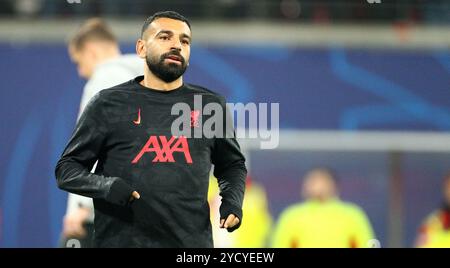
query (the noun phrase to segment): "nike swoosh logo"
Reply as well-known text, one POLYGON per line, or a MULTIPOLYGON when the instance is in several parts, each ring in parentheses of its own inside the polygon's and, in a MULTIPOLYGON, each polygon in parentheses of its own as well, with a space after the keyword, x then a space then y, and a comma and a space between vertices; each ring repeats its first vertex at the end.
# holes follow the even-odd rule
POLYGON ((133 123, 137 125, 139 125, 141 122, 141 109, 139 108, 138 112, 138 116, 137 120, 134 120, 133 123))

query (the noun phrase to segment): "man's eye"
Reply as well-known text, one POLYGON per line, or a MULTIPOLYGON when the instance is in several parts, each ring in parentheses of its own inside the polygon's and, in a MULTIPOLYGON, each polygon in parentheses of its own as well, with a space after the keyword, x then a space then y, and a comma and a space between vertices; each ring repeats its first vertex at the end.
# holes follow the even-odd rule
POLYGON ((191 43, 187 40, 182 40, 182 43, 188 45, 191 43))
POLYGON ((163 40, 167 40, 170 38, 167 36, 160 36, 160 39, 163 40))

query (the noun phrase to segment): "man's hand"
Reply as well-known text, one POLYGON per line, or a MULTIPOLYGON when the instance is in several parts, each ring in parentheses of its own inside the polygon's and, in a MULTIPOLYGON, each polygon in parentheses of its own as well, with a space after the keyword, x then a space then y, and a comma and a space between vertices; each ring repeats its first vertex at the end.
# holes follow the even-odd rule
POLYGON ((130 195, 129 203, 133 202, 135 200, 140 199, 140 195, 137 191, 133 191, 131 197, 130 195))
POLYGON ((237 225, 240 221, 238 217, 237 217, 233 214, 229 214, 225 221, 225 219, 221 219, 220 222, 220 228, 227 228, 225 229, 231 228, 237 225))
POLYGON ((90 208, 86 208, 82 207, 73 211, 72 213, 68 214, 64 217, 63 224, 63 235, 66 237, 82 238, 86 235, 86 231, 83 226, 84 222, 88 219, 91 213, 92 212, 90 208))

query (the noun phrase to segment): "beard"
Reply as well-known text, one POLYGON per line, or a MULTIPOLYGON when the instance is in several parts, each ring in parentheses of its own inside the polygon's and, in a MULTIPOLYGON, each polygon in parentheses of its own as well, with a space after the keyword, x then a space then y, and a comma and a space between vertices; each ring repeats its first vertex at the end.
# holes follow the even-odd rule
POLYGON ((169 83, 174 81, 183 75, 187 68, 187 64, 183 56, 176 50, 172 50, 172 51, 162 54, 159 58, 154 56, 154 57, 148 53, 146 56, 146 62, 148 67, 153 74, 165 82, 169 83), (170 62, 171 63, 165 63, 165 59, 170 56, 177 56, 181 63, 181 64, 174 63, 170 62))

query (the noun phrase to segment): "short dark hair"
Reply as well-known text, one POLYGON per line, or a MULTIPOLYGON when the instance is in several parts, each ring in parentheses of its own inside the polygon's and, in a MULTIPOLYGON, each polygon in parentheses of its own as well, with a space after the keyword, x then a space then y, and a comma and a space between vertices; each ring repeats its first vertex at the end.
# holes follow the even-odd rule
POLYGON ((151 16, 146 19, 142 28, 141 33, 141 37, 143 37, 144 33, 148 28, 149 25, 155 20, 161 18, 168 18, 181 21, 186 23, 191 30, 191 26, 187 18, 178 13, 174 11, 159 11, 161 12, 157 12, 151 16))
POLYGON ((78 50, 82 49, 86 42, 91 41, 104 41, 116 43, 117 40, 111 29, 109 27, 102 19, 96 18, 92 18, 94 19, 89 19, 83 23, 77 31, 69 40, 69 45, 73 47, 74 49, 78 50))

